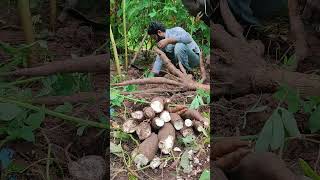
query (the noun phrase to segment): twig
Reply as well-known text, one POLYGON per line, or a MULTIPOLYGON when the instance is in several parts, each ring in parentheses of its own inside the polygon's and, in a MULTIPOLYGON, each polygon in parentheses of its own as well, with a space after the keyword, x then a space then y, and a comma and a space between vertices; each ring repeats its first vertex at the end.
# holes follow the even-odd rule
POLYGON ((133 59, 131 61, 130 66, 131 68, 132 64, 134 64, 135 61, 137 57, 140 52, 141 49, 143 45, 143 43, 145 40, 148 34, 146 33, 148 32, 146 32, 142 40, 139 45, 137 52, 135 54, 133 59))

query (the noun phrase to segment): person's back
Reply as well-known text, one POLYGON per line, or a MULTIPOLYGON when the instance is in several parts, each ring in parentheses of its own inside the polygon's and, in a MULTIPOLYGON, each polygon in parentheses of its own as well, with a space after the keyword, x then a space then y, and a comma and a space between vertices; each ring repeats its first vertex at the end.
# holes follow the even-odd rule
MULTIPOLYGON (((187 71, 191 71, 195 67, 199 66, 200 59, 199 54, 200 56, 200 49, 196 42, 193 39, 190 34, 180 27, 176 27, 168 29, 165 28, 161 23, 157 22, 152 22, 149 27, 148 33, 151 37, 157 41, 157 45, 160 49, 166 53, 167 57, 171 60, 173 64, 177 65, 180 62, 187 71)), ((157 56, 153 66, 151 76, 158 75, 162 67, 162 61, 159 56, 157 56)))

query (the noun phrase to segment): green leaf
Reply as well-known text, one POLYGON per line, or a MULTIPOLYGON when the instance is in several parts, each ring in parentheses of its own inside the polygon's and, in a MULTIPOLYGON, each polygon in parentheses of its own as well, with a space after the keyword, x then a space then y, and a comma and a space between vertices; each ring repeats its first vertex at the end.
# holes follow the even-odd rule
POLYGON ((11 121, 13 119, 22 112, 24 111, 21 108, 14 104, 8 103, 0 103, 0 120, 7 121, 11 121))
POLYGON ((289 91, 287 98, 288 108, 289 111, 293 113, 297 112, 299 109, 300 99, 298 95, 295 91, 289 91))
POLYGON ((182 141, 186 147, 190 146, 191 145, 197 143, 195 142, 196 138, 194 135, 189 135, 187 136, 182 138, 182 141))
POLYGON ((320 130, 320 104, 315 111, 311 114, 309 121, 309 128, 311 131, 311 133, 314 133, 320 130))
POLYGON ((77 130, 77 134, 78 136, 82 136, 84 132, 84 130, 85 130, 87 126, 80 126, 77 130))
POLYGON ((73 107, 71 103, 65 102, 67 103, 62 104, 64 105, 58 105, 60 106, 56 107, 54 111, 61 113, 71 113, 73 109, 73 107))
POLYGON ((272 118, 272 133, 273 131, 272 135, 271 148, 273 150, 275 150, 281 147, 284 143, 285 133, 281 117, 279 114, 278 110, 276 110, 277 112, 272 118))
POLYGON ((45 113, 43 112, 35 112, 37 113, 33 113, 29 115, 27 119, 26 119, 23 121, 33 129, 41 128, 40 127, 40 126, 42 122, 45 118, 45 113))
POLYGON ((124 87, 124 91, 129 92, 135 91, 137 89, 137 85, 129 85, 124 87))
POLYGON ((22 139, 32 142, 36 141, 35 140, 35 139, 34 135, 33 130, 32 128, 27 126, 22 126, 24 127, 12 129, 8 129, 8 133, 12 139, 22 139))
POLYGON ((112 134, 114 138, 116 138, 122 141, 125 141, 130 140, 130 135, 129 134, 122 131, 114 131, 112 134))
POLYGON ((13 163, 10 163, 6 170, 6 172, 10 174, 15 173, 19 173, 27 167, 24 165, 12 162, 13 163))
POLYGON ((298 128, 297 123, 295 119, 293 114, 285 109, 284 108, 280 108, 280 109, 282 113, 281 117, 282 117, 283 124, 286 129, 288 133, 291 137, 300 137, 301 135, 298 128))
POLYGON ((271 117, 274 116, 275 112, 271 115, 271 116, 266 122, 260 134, 259 135, 258 140, 256 142, 255 146, 255 150, 258 152, 263 152, 268 151, 270 143, 271 143, 272 139, 272 125, 273 121, 271 117))
POLYGON ((202 172, 202 173, 199 179, 200 180, 210 180, 210 171, 206 169, 202 172))
POLYGON ((122 153, 123 149, 122 150, 121 144, 116 145, 115 143, 111 142, 110 143, 110 151, 113 155, 114 154, 119 157, 122 157, 122 153))
POLYGON ((309 166, 307 162, 306 163, 303 159, 299 159, 299 164, 305 175, 313 179, 314 180, 320 180, 320 176, 309 166))
POLYGON ((198 109, 199 108, 201 104, 200 104, 202 100, 202 104, 203 103, 202 99, 200 99, 202 98, 197 95, 193 100, 191 104, 190 105, 190 109, 198 109))
POLYGON ((186 173, 190 173, 192 170, 192 166, 191 168, 189 157, 188 150, 187 150, 182 154, 180 162, 180 167, 184 168, 183 169, 183 172, 186 173))

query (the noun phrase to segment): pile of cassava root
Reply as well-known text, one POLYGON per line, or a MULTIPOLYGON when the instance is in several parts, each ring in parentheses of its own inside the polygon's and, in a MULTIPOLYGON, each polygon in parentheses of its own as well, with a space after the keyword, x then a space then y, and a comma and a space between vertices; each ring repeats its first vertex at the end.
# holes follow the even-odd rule
POLYGON ((139 139, 142 141, 138 148, 137 148, 132 152, 132 156, 137 167, 139 168, 146 165, 150 162, 150 167, 154 169, 160 165, 160 159, 156 155, 159 149, 162 154, 170 154, 173 150, 177 134, 180 133, 184 137, 190 135, 194 135, 195 131, 201 132, 205 128, 209 126, 209 121, 205 118, 196 110, 188 109, 187 107, 180 105, 173 107, 169 107, 170 99, 162 97, 156 97, 151 100, 150 106, 144 107, 142 110, 131 112, 131 118, 125 121, 122 127, 124 132, 129 133, 136 133, 139 139))

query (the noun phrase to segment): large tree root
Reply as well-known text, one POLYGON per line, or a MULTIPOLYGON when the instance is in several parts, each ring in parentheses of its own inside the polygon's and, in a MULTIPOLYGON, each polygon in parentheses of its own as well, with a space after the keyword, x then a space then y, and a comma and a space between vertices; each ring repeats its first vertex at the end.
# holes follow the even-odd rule
MULTIPOLYGON (((192 79, 192 75, 183 73, 183 72, 176 68, 171 62, 164 52, 157 48, 155 48, 156 53, 158 54, 163 61, 169 72, 176 76, 177 80, 177 81, 165 78, 166 77, 156 77, 152 78, 138 79, 130 80, 119 83, 113 84, 113 86, 123 86, 133 84, 166 84, 178 86, 179 88, 191 90, 203 89, 207 91, 211 90, 210 89, 210 85, 198 83, 192 79)), ((202 66, 204 66, 203 62, 202 64, 201 62, 202 66)))
POLYGON ((232 36, 226 32, 222 26, 217 24, 211 23, 212 42, 210 43, 214 44, 232 57, 232 61, 225 62, 224 58, 222 57, 217 61, 213 62, 214 75, 214 79, 219 82, 229 82, 231 83, 226 85, 222 84, 213 89, 213 92, 217 91, 219 95, 228 94, 236 94, 241 95, 254 92, 272 92, 282 83, 288 84, 288 85, 297 89, 303 97, 312 96, 320 96, 320 77, 315 75, 310 75, 296 72, 292 72, 269 65, 262 57, 257 55, 257 54, 250 44, 232 36))
POLYGON ((109 54, 101 54, 103 55, 89 56, 83 57, 76 59, 67 60, 61 61, 56 61, 44 64, 36 67, 30 68, 19 69, 15 71, 3 73, 0 74, 0 76, 42 76, 49 75, 57 73, 62 73, 83 72, 106 72, 108 69, 108 64, 109 54))

